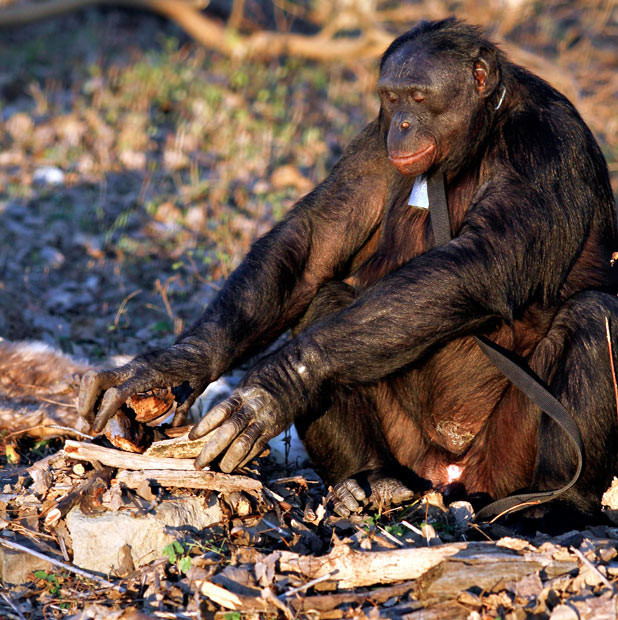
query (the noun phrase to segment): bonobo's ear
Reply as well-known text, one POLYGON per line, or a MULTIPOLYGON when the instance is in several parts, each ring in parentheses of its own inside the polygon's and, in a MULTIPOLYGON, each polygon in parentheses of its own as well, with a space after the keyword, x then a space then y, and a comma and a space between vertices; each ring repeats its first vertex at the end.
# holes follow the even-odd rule
POLYGON ((473 75, 475 80, 477 92, 481 97, 485 98, 492 94, 499 84, 500 78, 495 51, 485 47, 481 47, 479 51, 478 55, 473 64, 473 75))

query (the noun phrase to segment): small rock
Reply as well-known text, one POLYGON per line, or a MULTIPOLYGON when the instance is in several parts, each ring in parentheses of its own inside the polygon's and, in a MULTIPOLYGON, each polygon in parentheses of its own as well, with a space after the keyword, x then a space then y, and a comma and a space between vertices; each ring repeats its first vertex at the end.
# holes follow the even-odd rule
POLYGON ((474 519, 474 510, 470 502, 464 501, 457 501, 449 504, 449 509, 458 527, 463 529, 467 528, 469 523, 474 519))
POLYGON ((125 545, 129 546, 132 559, 136 567, 146 564, 161 556, 162 548, 177 539, 179 530, 192 528, 199 531, 223 519, 223 514, 216 498, 212 495, 207 505, 204 499, 199 497, 185 497, 163 502, 152 511, 145 515, 140 515, 128 510, 109 512, 93 516, 85 516, 77 506, 70 511, 66 520, 74 552, 74 564, 85 569, 107 574, 114 570, 126 567, 127 561, 125 545))
POLYGON ((576 610, 569 606, 564 604, 560 604, 554 608, 550 616, 550 620, 579 620, 579 616, 576 610))
POLYGON ((57 185, 64 184, 65 180, 65 174, 61 169, 52 166, 40 167, 34 172, 33 179, 33 184, 50 185, 57 185))

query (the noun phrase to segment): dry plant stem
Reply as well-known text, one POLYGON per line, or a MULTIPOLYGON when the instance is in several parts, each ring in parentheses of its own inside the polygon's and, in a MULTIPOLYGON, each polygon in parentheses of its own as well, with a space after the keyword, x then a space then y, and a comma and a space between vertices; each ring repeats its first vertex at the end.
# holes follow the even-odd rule
POLYGON ((611 338, 610 326, 609 321, 609 317, 606 317, 605 320, 606 334, 609 352, 610 365, 611 369, 617 413, 617 419, 618 417, 618 387, 616 377, 615 367, 614 363, 613 348, 611 338))
MULTIPOLYGON (((15 436, 27 433, 32 433, 32 431, 39 429, 55 429, 60 431, 64 434, 73 434, 79 437, 87 439, 92 439, 92 436, 72 428, 58 425, 48 425, 44 424, 42 425, 38 425, 19 430, 6 435, 5 440, 15 436)), ((50 437, 46 434, 41 436, 50 437)), ((62 405, 65 406, 72 406, 70 405, 62 405)))
POLYGON ((125 470, 118 473, 116 480, 131 488, 138 488, 143 481, 153 481, 163 487, 172 488, 177 487, 181 488, 202 489, 210 490, 226 494, 244 491, 251 492, 259 492, 262 488, 262 484, 257 480, 243 476, 223 474, 218 472, 193 470, 187 471, 154 470, 132 471, 125 470))
POLYGON ((118 328, 119 321, 121 317, 128 302, 134 297, 142 292, 142 289, 137 289, 125 297, 121 303, 117 311, 116 315, 114 319, 114 326, 118 328))
POLYGON ((88 443, 71 440, 66 440, 63 453, 70 458, 92 462, 97 461, 104 465, 122 469, 142 470, 146 469, 157 470, 183 470, 194 471, 194 459, 159 458, 141 455, 103 447, 88 443))
POLYGON ((574 553, 581 561, 585 565, 597 575, 603 583, 604 585, 613 590, 613 585, 609 581, 597 567, 589 560, 588 560, 580 550, 574 547, 570 547, 570 551, 574 553))
POLYGON ((26 620, 25 616, 21 613, 20 609, 14 604, 12 600, 8 595, 4 593, 0 593, 1 598, 5 601, 5 602, 17 615, 20 619, 21 620, 26 620))
POLYGON ((13 550, 28 554, 48 562, 53 565, 96 582, 107 588, 113 588, 122 592, 126 591, 124 587, 113 583, 93 574, 69 564, 55 559, 51 557, 19 544, 8 540, 0 536, 0 545, 13 550))

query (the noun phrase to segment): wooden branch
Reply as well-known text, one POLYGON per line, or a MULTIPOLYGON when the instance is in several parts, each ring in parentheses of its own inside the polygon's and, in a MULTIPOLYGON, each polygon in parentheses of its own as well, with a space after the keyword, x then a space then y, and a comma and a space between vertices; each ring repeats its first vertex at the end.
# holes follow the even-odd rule
MULTIPOLYGON (((488 580, 500 580, 505 573, 520 576, 544 569, 555 574, 567 572, 577 566, 576 562, 554 560, 551 555, 534 549, 521 551, 510 548, 499 542, 452 543, 429 548, 410 548, 387 551, 369 552, 354 550, 346 545, 339 545, 323 557, 306 556, 286 551, 279 552, 279 567, 282 572, 295 572, 310 580, 331 574, 340 588, 355 588, 378 584, 417 579, 438 565, 453 564, 458 565, 450 574, 457 576, 464 564, 471 567, 473 580, 481 565, 486 569, 488 580)), ((432 571, 433 576, 424 587, 427 591, 430 585, 436 590, 435 579, 444 577, 432 571)))
POLYGON ((211 490, 227 494, 243 491, 250 492, 259 492, 262 488, 262 484, 257 480, 242 475, 231 475, 217 472, 192 470, 188 471, 158 470, 152 470, 132 471, 126 470, 118 473, 116 479, 130 488, 137 488, 145 480, 155 482, 161 486, 211 490))
POLYGON ((174 21, 200 43, 227 56, 271 58, 285 54, 322 61, 344 58, 375 57, 384 51, 393 37, 376 25, 359 37, 334 39, 326 36, 271 32, 257 32, 244 37, 201 13, 194 4, 183 0, 48 0, 48 2, 19 4, 0 10, 0 27, 19 25, 60 15, 72 11, 99 4, 123 5, 157 12, 174 21))
POLYGON ((333 572, 333 579, 342 588, 353 588, 385 583, 415 579, 437 564, 467 548, 468 543, 454 543, 429 548, 414 548, 377 552, 367 552, 354 550, 348 546, 343 544, 336 547, 327 556, 304 556, 296 553, 285 551, 280 551, 279 565, 282 572, 296 572, 311 580, 333 572))
POLYGON ((64 448, 64 452, 66 456, 74 459, 92 462, 97 461, 104 465, 121 469, 142 470, 146 469, 157 470, 171 470, 194 471, 194 459, 159 458, 126 452, 119 450, 104 447, 93 444, 71 440, 66 440, 64 448))

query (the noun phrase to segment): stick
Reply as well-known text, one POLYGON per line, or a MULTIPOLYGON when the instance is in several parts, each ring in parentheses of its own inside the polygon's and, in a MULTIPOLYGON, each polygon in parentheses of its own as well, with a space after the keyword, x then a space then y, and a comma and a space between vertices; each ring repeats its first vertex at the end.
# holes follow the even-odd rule
POLYGON ((610 364, 612 376, 614 391, 616 406, 617 414, 618 418, 618 388, 614 363, 613 352, 610 329, 609 318, 607 315, 605 318, 606 335, 608 344, 609 352, 610 364))
POLYGON ((597 567, 589 560, 588 560, 580 550, 574 547, 570 547, 570 550, 577 555, 584 565, 585 565, 595 573, 607 587, 613 590, 613 585, 609 581, 597 567))
POLYGON ((107 588, 114 588, 121 592, 125 591, 124 587, 108 581, 92 573, 86 571, 64 562, 60 561, 41 553, 27 547, 0 537, 0 545, 4 546, 10 549, 28 554, 48 562, 53 565, 96 582, 107 588))
POLYGON ((193 459, 160 458, 142 455, 104 447, 93 444, 71 440, 66 440, 64 450, 66 456, 77 460, 98 461, 104 465, 122 469, 141 470, 149 469, 154 470, 184 470, 195 471, 193 459))
POLYGON ((153 481, 163 487, 177 487, 197 489, 205 489, 228 494, 241 491, 256 492, 262 489, 262 483, 246 476, 236 475, 230 475, 217 472, 192 470, 188 471, 156 470, 147 469, 139 471, 131 471, 127 470, 119 472, 116 479, 130 488, 137 488, 144 480, 153 481))
POLYGON ((12 600, 8 595, 4 593, 0 593, 0 595, 2 598, 6 603, 18 616, 20 620, 26 620, 25 616, 22 613, 18 607, 14 604, 12 600))

